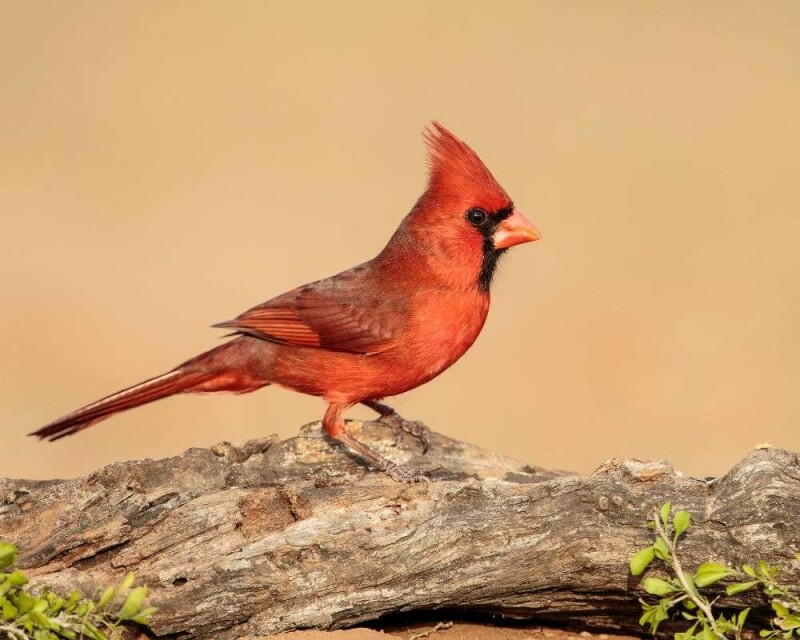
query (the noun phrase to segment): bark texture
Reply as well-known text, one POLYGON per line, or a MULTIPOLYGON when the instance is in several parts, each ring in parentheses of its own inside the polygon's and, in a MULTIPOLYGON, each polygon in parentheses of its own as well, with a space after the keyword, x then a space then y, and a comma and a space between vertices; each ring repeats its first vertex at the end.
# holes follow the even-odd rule
POLYGON ((442 609, 492 613, 568 623, 575 627, 614 631, 637 630, 639 582, 627 573, 630 554, 653 541, 644 521, 667 499, 692 513, 694 523, 681 546, 687 567, 709 560, 743 563, 762 558, 787 564, 790 579, 799 579, 792 557, 800 548, 800 463, 797 454, 779 449, 755 450, 720 480, 702 480, 685 476, 663 461, 608 460, 590 477, 547 471, 433 433, 431 452, 422 457, 419 444, 407 437, 394 449, 390 430, 375 423, 350 423, 351 431, 396 461, 433 472, 436 482, 403 486, 371 470, 326 438, 317 424, 305 426, 298 437, 283 441, 273 437, 241 444, 190 450, 176 458, 117 463, 79 479, 46 481, 0 480, 0 537, 16 542, 22 551, 19 564, 39 582, 69 589, 76 585, 89 594, 132 570, 152 589, 151 603, 161 608, 152 621, 154 635, 219 640, 261 636, 303 628, 342 628, 403 611, 442 609))

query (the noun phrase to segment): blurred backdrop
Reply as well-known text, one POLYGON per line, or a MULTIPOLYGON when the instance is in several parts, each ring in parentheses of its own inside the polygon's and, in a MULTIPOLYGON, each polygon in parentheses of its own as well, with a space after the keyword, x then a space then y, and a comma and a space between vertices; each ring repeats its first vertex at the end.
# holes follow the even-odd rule
POLYGON ((114 418, 55 445, 35 442, 24 434, 79 406, 170 367, 218 343, 220 332, 207 328, 296 285, 334 273, 376 255, 421 192, 426 172, 420 132, 430 119, 438 118, 477 150, 520 207, 543 230, 543 241, 514 249, 501 266, 488 323, 476 345, 456 366, 429 384, 395 400, 398 410, 443 432, 548 467, 590 471, 609 457, 667 458, 692 475, 719 474, 761 442, 800 450, 800 4, 796 2, 609 2, 323 1, 29 2, 0 2, 0 431, 3 448, 0 476, 47 478, 80 474, 117 460, 178 454, 186 448, 277 433, 285 437, 323 414, 322 401, 273 388, 245 396, 189 396, 170 399, 114 418))

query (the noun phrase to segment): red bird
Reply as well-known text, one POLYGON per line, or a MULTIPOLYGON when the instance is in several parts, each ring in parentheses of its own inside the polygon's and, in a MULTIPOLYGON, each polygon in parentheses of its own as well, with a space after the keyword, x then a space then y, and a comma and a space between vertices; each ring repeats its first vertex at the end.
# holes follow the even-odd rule
POLYGON ((322 421, 326 433, 350 447, 396 480, 406 482, 426 480, 426 476, 391 462, 349 434, 342 415, 350 407, 361 402, 379 413, 382 422, 420 438, 426 451, 428 444, 427 428, 421 423, 407 420, 378 400, 408 391, 436 377, 461 357, 474 342, 485 323, 490 303, 489 289, 499 257, 511 246, 539 239, 539 231, 524 217, 473 150, 437 122, 424 135, 430 151, 430 174, 427 188, 381 252, 374 259, 329 278, 301 286, 215 326, 235 330, 235 339, 193 358, 170 371, 81 408, 30 434, 49 441, 72 435, 116 413, 178 393, 234 392, 245 393, 273 384, 321 397, 329 404, 322 421))

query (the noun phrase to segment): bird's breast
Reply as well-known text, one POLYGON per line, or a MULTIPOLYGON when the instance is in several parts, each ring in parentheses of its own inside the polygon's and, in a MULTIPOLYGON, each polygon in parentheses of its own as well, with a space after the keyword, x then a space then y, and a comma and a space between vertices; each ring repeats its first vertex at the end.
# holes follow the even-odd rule
POLYGON ((461 357, 475 341, 484 325, 488 313, 489 296, 476 291, 465 294, 461 292, 437 292, 420 296, 416 303, 410 327, 406 337, 407 343, 393 355, 402 360, 409 371, 414 371, 420 379, 413 386, 426 382, 445 370, 461 357))

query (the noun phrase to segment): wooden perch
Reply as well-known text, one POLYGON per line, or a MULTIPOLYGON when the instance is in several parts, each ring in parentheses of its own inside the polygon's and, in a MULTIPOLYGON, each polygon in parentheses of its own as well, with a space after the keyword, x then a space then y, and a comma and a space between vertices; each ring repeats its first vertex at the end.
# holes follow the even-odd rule
POLYGON ((711 559, 739 564, 760 558, 788 563, 800 546, 800 465, 797 454, 777 449, 756 450, 716 482, 686 477, 665 462, 609 461, 588 477, 546 471, 433 433, 430 454, 421 456, 419 443, 408 438, 393 449, 391 431, 374 423, 350 423, 353 432, 396 461, 434 472, 435 483, 402 485, 370 470, 326 438, 317 424, 305 426, 298 437, 283 441, 273 437, 241 444, 191 450, 176 458, 112 464, 81 479, 46 481, 0 480, 0 536, 21 547, 20 565, 39 582, 69 590, 76 585, 90 594, 131 570, 152 589, 151 603, 161 608, 152 621, 154 635, 221 640, 266 635, 293 629, 345 627, 397 612, 438 609, 463 610, 570 623, 577 627, 604 630, 638 630, 640 579, 629 576, 628 561, 633 552, 653 541, 645 523, 656 507, 668 500, 692 513, 693 526, 680 545, 688 568, 711 559))

